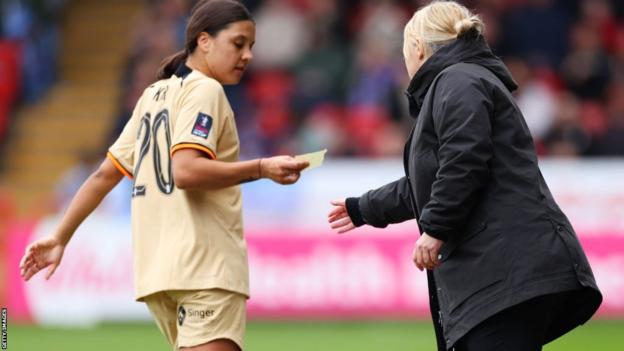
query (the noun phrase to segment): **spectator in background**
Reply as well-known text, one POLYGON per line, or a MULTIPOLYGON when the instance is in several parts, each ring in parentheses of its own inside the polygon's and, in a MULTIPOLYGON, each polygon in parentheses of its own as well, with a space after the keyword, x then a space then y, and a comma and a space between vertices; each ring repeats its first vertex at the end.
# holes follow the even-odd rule
POLYGON ((554 68, 558 67, 566 53, 567 43, 561 38, 566 38, 570 21, 569 14, 560 8, 555 0, 528 0, 508 13, 503 19, 503 28, 501 32, 504 33, 504 41, 498 49, 499 54, 510 55, 524 59, 534 64, 544 64, 554 68))
POLYGON ((607 124, 604 132, 596 138, 590 152, 594 155, 609 156, 624 156, 624 82, 616 82, 609 88, 607 104, 607 124))
POLYGON ((0 151, 4 148, 5 134, 11 122, 10 116, 19 102, 32 103, 38 101, 57 79, 60 38, 58 23, 61 11, 64 7, 65 0, 5 0, 0 3, 0 141, 0 151))
POLYGON ((618 82, 624 82, 624 24, 618 28, 615 35, 613 52, 609 59, 610 59, 610 66, 613 73, 612 80, 618 82))
POLYGON ((515 80, 518 84, 519 88, 515 93, 517 103, 522 112, 526 122, 536 144, 539 144, 551 127, 553 123, 553 119, 556 106, 556 102, 555 93, 550 85, 538 76, 525 61, 515 58, 508 58, 505 62, 515 80))
POLYGON ((185 0, 147 0, 148 4, 145 9, 134 21, 135 24, 133 33, 131 33, 131 51, 130 56, 134 57, 142 52, 150 52, 156 55, 164 54, 168 53, 172 46, 175 48, 184 40, 185 15, 188 6, 185 0))
POLYGON ((577 97, 569 91, 560 93, 555 105, 556 107, 552 127, 544 137, 544 145, 548 154, 557 157, 577 157, 587 153, 589 149, 591 142, 590 136, 584 130, 580 120, 581 110, 581 103, 577 97))
POLYGON ((290 101, 293 91, 292 76, 286 71, 278 71, 271 70, 257 72, 248 82, 246 96, 253 110, 252 116, 247 116, 246 121, 254 132, 260 148, 255 150, 261 154, 268 153, 279 153, 294 154, 287 145, 291 138, 289 134, 293 131, 295 122, 293 112, 290 108, 290 101))
POLYGON ((60 35, 57 23, 65 0, 32 1, 28 2, 16 0, 9 0, 0 4, 4 16, 2 36, 11 40, 17 41, 22 44, 22 80, 23 80, 21 97, 27 102, 33 103, 43 96, 44 92, 57 80, 57 60, 60 43, 60 35))
POLYGON ((484 36, 489 46, 496 47, 500 45, 502 35, 500 31, 501 31, 499 19, 504 15, 506 6, 506 0, 485 0, 481 2, 481 14, 484 23, 487 29, 487 31, 484 36))
POLYGON ((583 99, 587 99, 600 100, 605 94, 606 90, 611 74, 608 58, 602 47, 599 32, 596 27, 589 23, 585 22, 581 22, 573 27, 571 33, 571 49, 564 59, 562 65, 562 76, 564 81, 573 93, 583 99))
POLYGON ((401 39, 395 35, 401 31, 407 16, 400 7, 391 2, 369 1, 360 11, 360 25, 357 29, 357 34, 352 71, 346 99, 346 103, 349 132, 354 143, 353 147, 363 156, 386 156, 400 154, 404 144, 395 142, 405 140, 406 132, 392 125, 398 123, 404 115, 398 100, 403 98, 402 92, 406 82, 400 57, 401 39))
POLYGON ((258 44, 255 48, 256 56, 255 63, 256 69, 278 68, 288 68, 301 57, 308 47, 310 39, 306 21, 301 9, 295 7, 293 1, 287 0, 265 0, 257 10, 255 17, 258 28, 257 37, 258 44))
POLYGON ((356 39, 355 54, 351 83, 348 88, 347 106, 378 106, 391 112, 390 103, 398 93, 400 83, 404 83, 401 61, 395 58, 400 51, 401 43, 395 34, 400 31, 406 19, 402 9, 388 2, 372 2, 370 6, 362 11, 364 17, 356 39))
POLYGON ((18 40, 25 40, 28 36, 34 20, 32 12, 22 1, 10 0, 2 3, 2 7, 3 21, 2 36, 6 38, 18 40))
POLYGON ((599 46, 601 46, 606 52, 612 52, 614 48, 617 29, 617 24, 614 15, 614 8, 608 0, 581 0, 581 6, 580 22, 588 25, 594 27, 599 36, 596 40, 599 46))
POLYGON ((299 130, 296 139, 299 144, 298 147, 302 150, 318 150, 326 148, 336 154, 343 155, 349 155, 352 151, 352 146, 345 129, 344 112, 340 106, 329 104, 323 104, 317 106, 305 119, 302 126, 299 130))
POLYGON ((328 104, 343 104, 345 95, 347 75, 350 64, 350 49, 344 24, 345 20, 344 4, 336 0, 322 0, 318 1, 308 0, 304 11, 310 32, 310 44, 308 49, 294 65, 293 72, 295 86, 293 99, 291 105, 297 116, 302 119, 307 119, 310 113, 318 106, 328 104))

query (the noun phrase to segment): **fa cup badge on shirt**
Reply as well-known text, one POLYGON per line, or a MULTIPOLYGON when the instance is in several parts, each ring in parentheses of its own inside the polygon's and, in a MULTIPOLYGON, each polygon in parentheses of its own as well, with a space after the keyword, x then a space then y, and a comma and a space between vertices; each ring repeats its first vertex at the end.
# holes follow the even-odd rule
POLYGON ((213 122, 213 118, 206 114, 200 112, 197 117, 192 132, 193 135, 206 139, 208 136, 213 122))

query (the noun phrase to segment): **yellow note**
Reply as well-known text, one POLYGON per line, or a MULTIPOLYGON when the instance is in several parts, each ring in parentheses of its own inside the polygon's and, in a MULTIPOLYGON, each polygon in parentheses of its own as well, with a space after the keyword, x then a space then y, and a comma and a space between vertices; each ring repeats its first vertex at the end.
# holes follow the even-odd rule
POLYGON ((300 160, 309 161, 309 166, 303 170, 307 170, 315 168, 321 166, 324 160, 325 153, 327 152, 327 149, 295 156, 296 159, 300 160))

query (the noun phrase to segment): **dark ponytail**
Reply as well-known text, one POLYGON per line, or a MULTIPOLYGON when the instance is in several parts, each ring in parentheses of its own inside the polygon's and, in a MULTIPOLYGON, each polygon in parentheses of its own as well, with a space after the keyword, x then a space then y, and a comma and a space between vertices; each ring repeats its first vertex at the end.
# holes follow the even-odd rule
POLYGON ((249 20, 253 21, 249 12, 243 4, 235 0, 204 0, 195 5, 191 12, 191 16, 186 27, 185 44, 185 48, 175 54, 168 57, 163 60, 157 74, 157 79, 165 79, 171 77, 180 65, 185 62, 189 55, 192 54, 197 46, 197 38, 203 31, 214 37, 231 23, 245 20, 249 20))
POLYGON ((157 79, 165 79, 171 77, 175 72, 180 65, 185 62, 188 56, 186 50, 182 50, 170 56, 169 56, 163 60, 157 74, 157 79))

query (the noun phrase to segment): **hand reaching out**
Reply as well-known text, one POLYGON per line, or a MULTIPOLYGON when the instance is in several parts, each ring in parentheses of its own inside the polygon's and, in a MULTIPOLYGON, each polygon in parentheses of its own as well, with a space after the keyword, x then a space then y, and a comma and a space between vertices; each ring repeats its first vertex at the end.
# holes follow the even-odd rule
POLYGON ((25 281, 27 281, 34 275, 45 268, 49 267, 45 277, 47 280, 52 276, 59 265, 62 258, 65 246, 57 239, 53 237, 49 237, 47 238, 39 239, 28 246, 20 263, 20 274, 25 281))
POLYGON ((349 216, 346 208, 345 199, 341 199, 339 200, 334 200, 330 202, 334 207, 328 215, 328 221, 330 224, 332 229, 336 229, 340 235, 341 234, 347 232, 355 228, 355 226, 349 216))

